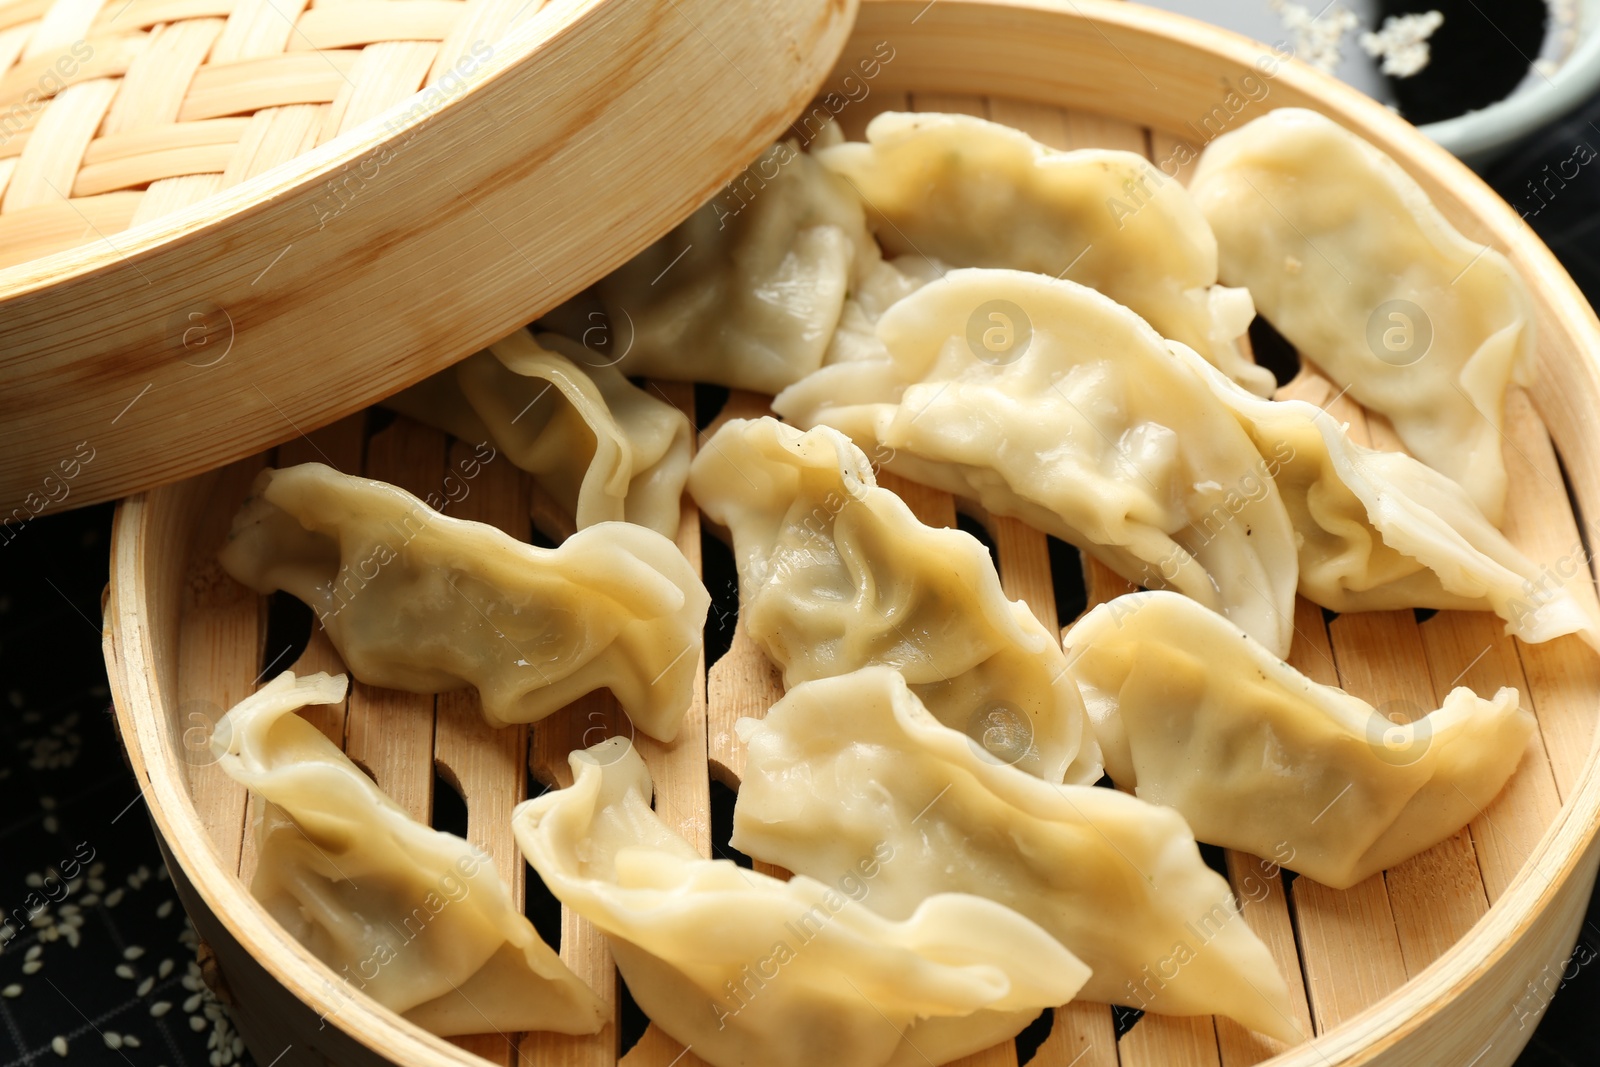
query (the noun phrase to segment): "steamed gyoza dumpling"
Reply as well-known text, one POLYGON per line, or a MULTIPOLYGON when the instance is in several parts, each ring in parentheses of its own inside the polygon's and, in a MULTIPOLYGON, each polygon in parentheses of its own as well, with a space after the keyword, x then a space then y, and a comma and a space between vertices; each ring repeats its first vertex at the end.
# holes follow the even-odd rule
POLYGON ((1173 587, 1229 617, 1281 655, 1289 650, 1297 563, 1293 529, 1261 458, 1233 417, 1147 323, 1106 296, 1073 282, 1013 270, 954 270, 889 307, 876 326, 888 357, 831 364, 779 395, 773 409, 803 427, 825 424, 844 431, 867 453, 885 455, 887 468, 913 480, 977 500, 992 514, 1011 515, 1083 548, 1135 584, 1173 587))
POLYGON ((237 516, 219 560, 231 576, 260 594, 284 589, 311 606, 353 675, 365 683, 425 694, 475 686, 492 725, 537 721, 591 691, 608 687, 638 728, 664 741, 673 738, 690 703, 709 596, 682 552, 662 535, 630 523, 602 523, 575 534, 556 549, 540 549, 518 541, 494 527, 441 515, 410 494, 387 483, 342 474, 321 464, 309 463, 280 470, 264 470, 237 516))
POLYGON ((1345 428, 1326 412, 1303 401, 1267 401, 1243 391, 1191 353, 1176 351, 1203 377, 1252 438, 1270 470, 1299 537, 1299 593, 1319 605, 1340 612, 1410 608, 1492 610, 1507 621, 1507 632, 1531 643, 1575 633, 1600 648, 1600 620, 1564 587, 1556 586, 1481 513, 1460 485, 1405 453, 1369 450, 1352 442, 1345 428))
POLYGON ((1293 1044, 1305 1039, 1293 1022, 1287 989, 1269 952, 1241 918, 1224 880, 1207 866, 1180 814, 1109 789, 1050 785, 985 759, 971 739, 936 722, 899 674, 888 667, 869 667, 848 675, 799 685, 758 720, 741 719, 737 728, 749 751, 735 811, 732 845, 746 854, 834 884, 855 871, 858 857, 881 840, 894 850, 894 862, 883 864, 863 902, 891 919, 907 917, 929 894, 968 892, 1008 905, 1036 922, 1091 967, 1092 975, 1079 994, 1084 999, 1141 1005, 1151 993, 1142 983, 1180 963, 1172 980, 1163 981, 1149 1008, 1168 1014, 1221 1014, 1293 1044))
POLYGON ((1501 442, 1505 391, 1512 379, 1527 385, 1533 369, 1534 325, 1531 301, 1519 276, 1503 254, 1466 239, 1445 220, 1418 184, 1387 156, 1351 132, 1311 110, 1279 109, 1218 138, 1204 150, 1191 188, 1218 240, 1222 275, 1231 284, 1247 286, 1262 314, 1309 360, 1370 410, 1386 415, 1409 450, 1424 462, 1459 482, 1490 521, 1501 521, 1506 485, 1501 442))
POLYGON ((222 770, 266 801, 257 832, 258 861, 250 891, 285 929, 346 982, 428 1030, 441 1035, 548 1030, 578 1035, 598 1032, 608 1013, 603 1004, 559 959, 515 906, 487 856, 460 837, 432 829, 412 819, 313 725, 293 713, 303 706, 341 702, 347 678, 320 674, 299 678, 287 671, 238 704, 218 723, 211 742, 222 770))
POLYGON ((1248 292, 1218 286, 1217 246, 1207 224, 1183 186, 1134 153, 1097 149, 1064 152, 1048 148, 1015 129, 962 114, 884 112, 867 125, 867 139, 817 151, 819 161, 848 180, 865 200, 879 240, 889 254, 930 256, 956 267, 1013 268, 1067 278, 1097 289, 1133 309, 1165 336, 1189 345, 1253 391, 1270 395, 1275 379, 1240 350, 1238 343, 1255 314, 1248 292))
POLYGON ((685 222, 596 285, 595 291, 610 321, 610 339, 622 374, 711 383, 772 394, 820 365, 839 319, 848 288, 878 256, 858 198, 848 185, 790 142, 776 144, 685 222))
MULTIPOLYGON (((489 442, 519 468, 531 473, 569 517, 572 530, 607 521, 631 521, 673 538, 678 530, 681 497, 690 458, 691 426, 680 410, 632 384, 621 372, 576 342, 553 334, 534 336, 521 329, 454 366, 384 401, 384 405, 471 443, 489 442)), ((556 537, 569 531, 544 531, 556 537)))
POLYGON ((880 870, 896 861, 893 849, 868 847, 854 876, 833 886, 802 876, 787 882, 722 861, 703 858, 650 809, 652 783, 640 755, 621 737, 570 755, 575 784, 522 803, 513 813, 513 828, 523 853, 555 896, 606 934, 623 978, 637 1003, 656 1025, 714 1067, 900 1067, 947 1062, 1014 1036, 1044 1008, 1069 1001, 1088 977, 1087 967, 1031 921, 991 901, 960 894, 933 895, 903 921, 889 921, 859 903, 880 870))
POLYGON ((1345 888, 1412 857, 1460 830, 1498 795, 1521 759, 1536 725, 1513 689, 1503 688, 1489 701, 1464 688, 1453 689, 1439 708, 1407 724, 1389 720, 1370 705, 1336 688, 1315 683, 1220 617, 1171 592, 1128 594, 1095 608, 1067 632, 1067 658, 1081 687, 1113 781, 1154 803, 1176 808, 1199 840, 1259 855, 1281 855, 1284 842, 1293 853, 1282 865, 1334 888, 1345 888))
POLYGON ((900 670, 940 721, 994 741, 994 757, 1052 781, 1094 782, 1102 775, 1098 753, 1058 642, 1024 604, 1006 599, 988 549, 963 531, 924 526, 896 494, 877 486, 868 458, 841 433, 823 426, 804 433, 769 418, 726 422, 699 453, 690 472, 690 490, 706 516, 730 529, 739 577, 740 625, 783 671, 786 686, 848 673, 869 664, 888 664, 900 670))

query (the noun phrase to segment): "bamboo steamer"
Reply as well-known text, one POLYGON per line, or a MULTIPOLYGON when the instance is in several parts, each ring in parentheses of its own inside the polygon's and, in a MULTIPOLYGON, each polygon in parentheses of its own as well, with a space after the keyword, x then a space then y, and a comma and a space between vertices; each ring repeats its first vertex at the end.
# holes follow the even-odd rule
POLYGON ((118 497, 228 463, 353 412, 461 358, 580 290, 673 226, 773 141, 826 76, 849 27, 854 0, 120 0, 0 0, 0 470, 0 522, 21 523, 44 511, 118 497))
MULTIPOLYGON (((1374 703, 1400 699, 1429 708, 1455 683, 1486 692, 1512 684, 1539 720, 1538 742, 1505 791, 1463 831, 1430 851, 1342 893, 1283 876, 1254 857, 1228 853, 1227 870, 1247 920, 1276 955, 1312 1042, 1288 1049, 1223 1019, 1146 1015, 1119 1039, 1105 1005, 1065 1005, 1032 1062, 1043 1067, 1245 1067, 1510 1065, 1529 1038, 1571 952, 1599 863, 1600 773, 1592 744, 1600 691, 1600 660, 1572 638, 1530 647, 1505 636, 1492 615, 1443 611, 1420 623, 1411 611, 1335 617, 1301 601, 1292 663, 1322 683, 1336 683, 1374 703)), ((1163 162, 1251 72, 1269 91, 1227 123, 1274 106, 1315 107, 1364 134, 1419 179, 1458 229, 1505 251, 1529 282, 1538 305, 1540 381, 1508 402, 1509 536, 1535 560, 1555 562, 1581 549, 1578 514, 1600 514, 1599 322, 1549 252, 1468 169, 1368 100, 1296 64, 1258 67, 1268 49, 1179 18, 1116 3, 866 0, 827 94, 817 99, 857 138, 870 115, 888 108, 968 111, 1014 125, 1060 147, 1132 148, 1163 162)), ((215 956, 240 1029, 261 1063, 367 1065, 544 1064, 688 1067, 700 1061, 654 1026, 624 1054, 615 1023, 595 1038, 496 1034, 446 1042, 338 986, 333 974, 275 926, 244 888, 253 867, 247 796, 213 766, 187 756, 186 736, 252 690, 263 664, 264 603, 220 572, 214 554, 257 469, 319 459, 424 493, 436 489, 463 446, 402 418, 375 434, 356 416, 208 474, 126 499, 116 517, 105 641, 121 730, 165 846, 181 898, 215 956)), ((489 852, 520 899, 525 873, 506 818, 533 778, 547 786, 566 783, 565 753, 628 727, 608 695, 592 697, 533 727, 492 732, 481 724, 472 694, 420 697, 355 685, 345 707, 314 712, 314 719, 416 817, 428 819, 435 765, 468 803, 468 836, 489 852)), ((736 784, 744 761, 731 726, 740 715, 760 715, 781 692, 779 677, 742 633, 709 669, 677 743, 635 739, 656 780, 658 810, 711 856, 709 779, 736 784)), ((1003 585, 1050 626, 1061 625, 1046 538, 1013 520, 977 516, 992 536, 1003 585)), ((454 513, 527 535, 533 486, 503 462, 487 466, 454 513)), ((620 994, 605 940, 579 916, 563 914, 561 956, 614 1007, 620 994)), ((1287 390, 1330 406, 1359 439, 1392 445, 1392 431, 1307 372, 1287 390)), ((947 495, 885 477, 925 522, 954 525, 957 505, 947 495)), ((296 670, 342 669, 325 636, 314 632, 296 670)), ((1094 564, 1085 570, 1090 605, 1126 590, 1120 579, 1094 564)), ((686 507, 678 541, 692 562, 701 563, 699 514, 686 507)), ((1018 1052, 1011 1042, 961 1061, 970 1067, 1015 1067, 1018 1052)), ((767 398, 735 393, 716 419, 765 412, 767 398)), ((664 383, 662 392, 693 416, 694 390, 664 383)))

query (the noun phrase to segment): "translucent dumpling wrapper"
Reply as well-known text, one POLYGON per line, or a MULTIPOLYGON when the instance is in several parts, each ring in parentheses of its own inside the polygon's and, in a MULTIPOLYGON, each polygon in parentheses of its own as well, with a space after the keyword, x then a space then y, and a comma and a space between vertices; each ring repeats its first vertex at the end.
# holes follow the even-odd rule
POLYGON ((947 272, 948 268, 936 261, 917 256, 902 256, 892 260, 876 260, 865 270, 859 283, 845 299, 838 326, 823 359, 825 364, 888 358, 875 330, 877 322, 887 308, 947 272))
POLYGON ((800 426, 831 425, 904 477, 979 501, 991 514, 1010 515, 1080 547, 1135 584, 1176 589, 1230 618, 1281 655, 1289 648, 1297 565, 1294 531, 1262 458, 1233 416, 1151 327, 1126 307, 1075 282, 1010 270, 954 270, 888 307, 875 327, 888 357, 829 365, 778 396, 773 409, 800 426))
POLYGON ((1270 953, 1245 923, 1224 880, 1207 866, 1181 815, 1108 788, 1049 784, 992 762, 971 739, 940 724, 892 668, 870 667, 842 677, 807 683, 792 690, 760 720, 740 719, 737 732, 749 749, 734 815, 733 848, 831 884, 864 885, 864 904, 889 918, 904 918, 933 892, 967 892, 993 899, 1028 916, 1075 953, 1093 971, 1079 997, 1139 1006, 1167 1015, 1222 1014, 1293 1045, 1307 1038, 1294 1023, 1287 988, 1270 953), (880 841, 895 853, 868 879, 858 862, 880 841))
POLYGON ((471 686, 479 691, 485 718, 494 726, 539 720, 587 693, 608 687, 640 731, 665 741, 673 738, 691 701, 709 596, 683 553, 663 535, 630 523, 608 522, 586 528, 551 550, 525 544, 489 525, 444 516, 393 484, 342 474, 320 463, 261 472, 218 558, 229 575, 260 594, 284 590, 310 605, 354 677, 368 684, 420 693, 435 693, 471 686))
POLYGON ((1267 401, 1240 389, 1191 353, 1179 350, 1248 432, 1269 467, 1299 537, 1299 592, 1310 601, 1339 612, 1412 608, 1491 610, 1507 621, 1507 632, 1533 644, 1576 633, 1593 647, 1600 647, 1600 625, 1590 599, 1579 596, 1561 583, 1555 567, 1541 568, 1511 544, 1483 514, 1460 485, 1405 453, 1367 449, 1351 441, 1346 428, 1324 411, 1300 400, 1267 401))
POLYGON ((1249 288, 1258 309, 1299 352, 1368 409, 1387 416, 1409 452, 1462 485, 1491 522, 1502 519, 1506 485, 1501 439, 1507 384, 1531 382, 1535 331, 1532 302, 1521 279, 1504 254, 1467 239, 1450 225, 1419 185, 1388 156, 1331 120, 1308 110, 1285 108, 1270 113, 1212 141, 1202 155, 1190 188, 1217 237, 1223 279, 1249 288))
MULTIPOLYGON (((651 780, 642 760, 624 738, 613 738, 570 756, 575 784, 522 803, 513 813, 513 828, 523 853, 555 896, 605 933, 629 992, 656 1025, 714 1067, 760 1064, 776 1067, 905 1067, 945 1063, 1012 1037, 1046 1007, 1068 1002, 1089 975, 1084 964, 1028 919, 989 900, 960 894, 933 895, 901 922, 883 918, 856 900, 859 890, 798 876, 787 882, 700 855, 650 808, 651 780)), ((882 847, 862 858, 870 865, 895 863, 893 848, 882 847)))
POLYGON ((1010 127, 960 114, 884 112, 868 123, 866 139, 819 150, 816 157, 855 187, 865 201, 879 241, 888 254, 929 256, 955 267, 1008 268, 1067 278, 1099 290, 1143 316, 1163 335, 1189 345, 1251 390, 1269 396, 1275 384, 1272 373, 1256 364, 1238 345, 1255 313, 1248 292, 1218 286, 1217 245, 1203 216, 1183 186, 1136 153, 1098 149, 1059 152, 1010 127))
POLYGON ((568 529, 544 531, 555 537, 605 521, 631 521, 673 538, 678 530, 681 498, 690 458, 691 425, 678 408, 634 385, 604 356, 554 333, 533 337, 524 329, 383 402, 386 406, 473 444, 488 442, 520 469, 532 474, 565 514, 568 529))
POLYGON ((803 432, 768 418, 728 421, 706 444, 691 467, 690 490, 706 516, 730 529, 740 584, 740 625, 784 672, 785 686, 846 673, 871 664, 889 664, 902 672, 940 721, 990 742, 992 757, 1053 781, 1095 782, 1102 773, 1095 742, 1058 641, 1022 603, 1006 599, 990 553, 976 538, 959 530, 924 526, 896 494, 876 485, 870 461, 845 435, 824 426, 803 432))
MULTIPOLYGON (((847 185, 790 141, 774 146, 681 225, 600 282, 593 289, 608 323, 610 352, 623 374, 708 383, 772 394, 821 365, 851 285, 878 256, 858 197, 847 185)), ((568 313, 552 321, 590 323, 590 317, 568 313)))
POLYGON ((277 922, 340 977, 343 990, 359 990, 424 1028, 441 1035, 548 1030, 571 1034, 598 1033, 608 1014, 602 1002, 556 955, 512 902, 489 857, 463 839, 416 822, 313 725, 293 713, 303 706, 342 702, 347 678, 285 672, 237 705, 217 724, 211 743, 223 771, 266 801, 257 830, 258 863, 250 890, 277 922))
POLYGON ((1457 832, 1489 804, 1510 778, 1527 749, 1536 725, 1514 689, 1503 688, 1488 700, 1463 687, 1452 690, 1439 708, 1406 722, 1393 721, 1423 709, 1389 709, 1388 715, 1338 688, 1316 684, 1220 617, 1168 591, 1131 593, 1094 608, 1067 632, 1067 653, 1096 729, 1111 778, 1143 799, 1174 808, 1188 821, 1199 841, 1279 859, 1281 865, 1340 890, 1413 857, 1457 832))

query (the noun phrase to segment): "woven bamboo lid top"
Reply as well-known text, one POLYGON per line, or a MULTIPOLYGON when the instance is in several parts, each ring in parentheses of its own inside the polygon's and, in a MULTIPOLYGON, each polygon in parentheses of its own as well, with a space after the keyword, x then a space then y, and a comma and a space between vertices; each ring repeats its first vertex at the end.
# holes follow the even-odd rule
POLYGON ((15 0, 0 7, 0 254, 0 268, 109 236, 255 176, 357 126, 424 89, 436 91, 418 104, 441 100, 480 69, 508 30, 536 15, 544 0, 15 0))
POLYGON ((602 276, 671 228, 778 137, 827 76, 855 17, 855 0, 242 0, 0 0, 0 521, 22 525, 41 512, 113 498, 215 467, 330 422, 393 393, 515 329, 602 276))

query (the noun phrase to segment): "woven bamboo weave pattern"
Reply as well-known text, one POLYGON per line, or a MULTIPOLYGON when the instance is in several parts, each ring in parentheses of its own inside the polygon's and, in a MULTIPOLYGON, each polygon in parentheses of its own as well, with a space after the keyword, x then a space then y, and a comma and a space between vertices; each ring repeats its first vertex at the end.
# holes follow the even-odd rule
POLYGON ((449 97, 493 54, 493 43, 543 5, 538 0, 0 0, 0 268, 105 238, 264 172, 422 92, 417 104, 430 109, 449 97))

